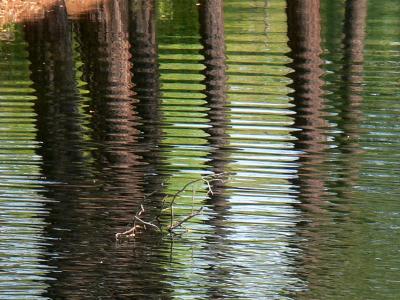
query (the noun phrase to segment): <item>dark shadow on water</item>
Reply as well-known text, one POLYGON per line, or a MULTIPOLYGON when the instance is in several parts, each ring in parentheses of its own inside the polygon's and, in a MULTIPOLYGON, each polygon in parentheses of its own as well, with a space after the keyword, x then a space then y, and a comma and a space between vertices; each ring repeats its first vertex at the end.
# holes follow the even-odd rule
MULTIPOLYGON (((38 138, 43 144, 38 152, 43 158, 43 173, 52 184, 48 185, 45 195, 54 202, 49 204, 50 213, 46 220, 49 224, 47 232, 52 244, 48 247, 50 263, 56 270, 50 276, 57 280, 51 281, 46 296, 53 298, 111 297, 112 299, 167 294, 167 288, 163 283, 162 254, 154 252, 160 245, 160 236, 150 234, 148 238, 138 240, 135 246, 129 245, 115 248, 114 234, 125 229, 149 189, 144 182, 145 174, 154 173, 153 159, 158 159, 157 154, 145 155, 146 149, 161 137, 154 134, 157 130, 157 115, 150 112, 157 109, 158 93, 157 83, 136 83, 139 89, 136 93, 132 69, 132 52, 139 57, 146 45, 137 43, 133 52, 130 45, 129 25, 135 22, 140 25, 132 34, 137 34, 141 29, 148 34, 149 28, 139 28, 145 24, 134 19, 142 16, 134 13, 130 16, 128 1, 112 1, 100 6, 98 10, 82 16, 71 24, 63 7, 58 5, 46 14, 43 21, 26 24, 26 37, 31 65, 33 86, 37 100, 35 110, 38 115, 38 138), (153 123, 152 131, 141 136, 139 125, 153 123), (149 102, 145 105, 143 93, 147 89, 152 89, 149 102), (77 36, 78 48, 73 49, 72 28, 77 36), (77 70, 73 60, 78 56, 82 61, 82 67, 77 70), (82 72, 82 78, 77 78, 77 71, 82 72), (143 109, 138 110, 138 102, 143 109)), ((137 1, 140 11, 146 11, 148 3, 137 1)))
POLYGON ((25 34, 28 44, 29 58, 31 62, 31 77, 35 94, 39 99, 35 104, 35 110, 40 117, 37 122, 38 134, 38 139, 48 145, 54 145, 50 147, 42 147, 39 154, 47 158, 44 163, 44 172, 49 179, 56 178, 74 172, 78 177, 85 174, 87 169, 82 166, 84 159, 82 144, 82 122, 80 118, 78 89, 75 80, 74 62, 72 52, 71 24, 67 21, 66 10, 56 5, 53 10, 47 13, 45 21, 38 23, 26 23, 25 28, 25 34), (71 165, 70 161, 79 162, 71 165), (53 163, 57 160, 57 168, 53 163))
POLYGON ((139 0, 130 2, 130 20, 129 25, 131 49, 133 68, 132 68, 134 88, 138 102, 136 108, 140 117, 141 123, 138 127, 141 133, 139 142, 141 146, 141 154, 143 158, 145 172, 144 183, 143 187, 145 194, 153 194, 150 203, 146 203, 149 207, 158 209, 155 214, 159 213, 160 205, 164 196, 163 193, 169 175, 163 171, 163 156, 161 144, 163 133, 161 128, 163 115, 161 110, 160 89, 160 75, 158 57, 158 49, 156 31, 156 12, 155 1, 139 0))

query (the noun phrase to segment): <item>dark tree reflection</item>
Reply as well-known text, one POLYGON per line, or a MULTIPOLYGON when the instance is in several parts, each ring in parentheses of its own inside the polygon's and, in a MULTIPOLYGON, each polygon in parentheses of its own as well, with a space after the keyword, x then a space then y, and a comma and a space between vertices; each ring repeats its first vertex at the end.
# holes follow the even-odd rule
MULTIPOLYGON (((228 172, 227 167, 230 153, 227 148, 228 144, 228 136, 227 132, 228 124, 226 90, 227 92, 227 85, 224 29, 223 0, 199 1, 199 11, 201 42, 203 46, 202 54, 204 55, 204 59, 203 63, 205 66, 203 73, 205 77, 204 81, 207 106, 208 110, 207 115, 209 127, 205 130, 208 134, 208 144, 210 148, 209 159, 208 163, 211 168, 212 173, 217 174, 228 172)), ((216 181, 212 183, 213 193, 208 200, 207 204, 213 209, 214 214, 206 223, 213 227, 214 232, 213 237, 209 237, 206 250, 210 255, 210 265, 208 269, 209 282, 209 298, 219 298, 226 297, 230 292, 223 288, 231 278, 230 270, 221 266, 220 261, 223 260, 228 251, 227 248, 227 240, 228 230, 225 224, 230 207, 227 199, 225 182, 228 176, 223 175, 220 181, 216 181)))
POLYGON ((112 183, 113 187, 128 188, 132 192, 140 190, 139 175, 133 177, 132 170, 138 170, 137 166, 141 163, 140 158, 134 150, 137 143, 139 132, 136 127, 139 122, 135 108, 137 101, 133 92, 130 47, 128 31, 128 1, 111 1, 102 5, 100 9, 88 14, 78 22, 77 30, 80 38, 80 49, 83 62, 83 79, 87 82, 91 100, 88 112, 92 115, 91 120, 93 131, 93 139, 100 147, 100 151, 95 153, 99 169, 105 175, 105 171, 113 173, 113 179, 119 179, 112 183))
POLYGON ((304 248, 304 255, 299 261, 298 271, 300 276, 305 278, 309 285, 313 285, 313 280, 307 270, 309 265, 315 265, 320 259, 320 253, 317 244, 322 242, 319 232, 312 229, 324 223, 326 216, 326 205, 324 198, 326 193, 325 174, 322 170, 326 159, 327 139, 326 129, 327 123, 324 117, 324 110, 325 104, 322 96, 322 88, 323 82, 321 78, 323 72, 321 68, 322 62, 320 56, 322 52, 321 45, 321 31, 320 8, 319 0, 302 1, 298 0, 289 0, 287 4, 288 35, 290 51, 290 56, 293 60, 290 66, 294 71, 289 75, 293 82, 291 86, 294 91, 292 95, 296 114, 294 118, 295 138, 296 136, 295 148, 298 152, 299 157, 298 178, 292 181, 298 190, 300 202, 299 206, 303 211, 305 216, 311 223, 305 228, 299 230, 299 235, 308 241, 297 247, 304 248))
MULTIPOLYGON (((111 195, 112 199, 105 197, 105 201, 110 215, 121 227, 126 225, 145 197, 145 193, 143 180, 145 172, 143 153, 140 141, 140 132, 139 128, 141 120, 137 111, 139 93, 141 97, 141 87, 137 95, 133 82, 135 73, 132 69, 132 57, 131 34, 136 35, 135 31, 129 32, 131 24, 136 22, 141 16, 137 14, 132 14, 132 5, 136 5, 139 11, 146 10, 146 3, 123 1, 108 1, 98 10, 83 17, 78 22, 77 31, 80 38, 80 49, 84 64, 83 69, 83 78, 87 82, 91 100, 88 110, 92 115, 90 128, 93 128, 93 142, 98 145, 98 150, 94 152, 94 156, 102 183, 102 196, 111 195)), ((105 274, 108 287, 113 288, 113 294, 122 297, 132 297, 140 295, 160 295, 166 287, 161 283, 162 272, 159 261, 147 255, 151 252, 150 246, 158 240, 150 236, 149 243, 145 242, 138 244, 133 256, 129 251, 121 251, 118 256, 109 257, 108 270, 105 274), (141 278, 140 269, 156 274, 156 278, 141 278), (129 272, 119 272, 119 265, 123 271, 129 269, 129 272)), ((138 32, 147 29, 139 27, 146 25, 139 22, 138 32)), ((140 45, 134 45, 135 49, 140 49, 140 45)), ((119 227, 119 231, 126 228, 119 227)))
MULTIPOLYGON (((26 24, 26 39, 28 43, 29 57, 32 63, 32 79, 38 100, 35 108, 38 115, 38 138, 43 143, 39 153, 43 158, 43 174, 51 181, 56 183, 48 186, 46 195, 55 202, 49 204, 51 213, 47 218, 49 223, 48 233, 53 242, 48 250, 54 258, 51 262, 56 270, 52 275, 57 279, 51 282, 46 296, 53 298, 89 298, 109 297, 113 299, 165 293, 159 260, 150 259, 151 248, 141 242, 135 257, 130 250, 114 247, 113 238, 115 232, 124 230, 144 197, 143 184, 143 158, 140 154, 139 131, 138 127, 140 120, 136 111, 138 101, 134 91, 131 52, 129 37, 129 10, 128 1, 112 1, 99 5, 98 9, 82 16, 72 24, 79 42, 78 53, 73 50, 72 29, 62 1, 59 2, 39 22, 26 24), (74 60, 77 54, 82 60, 82 79, 86 84, 85 89, 90 92, 83 97, 78 92, 74 60), (157 274, 156 278, 142 277, 139 270, 157 274)), ((151 245, 158 241, 151 236, 151 245)))
MULTIPOLYGON (((205 66, 203 73, 205 77, 204 82, 206 99, 208 111, 207 115, 209 120, 208 124, 209 126, 206 130, 209 136, 208 140, 210 148, 210 159, 209 163, 212 168, 213 173, 217 174, 227 171, 226 167, 230 153, 227 150, 229 136, 226 131, 228 127, 227 102, 227 85, 225 47, 223 9, 223 1, 201 1, 199 6, 200 10, 200 20, 201 40, 203 47, 202 53, 204 57, 203 63, 205 66)), ((219 203, 213 202, 217 207, 219 203)), ((224 200, 222 206, 226 205, 224 200)))
MULTIPOLYGON (((54 240, 63 240, 66 251, 70 251, 72 235, 66 231, 69 225, 63 222, 69 220, 76 223, 73 227, 77 229, 82 218, 77 209, 81 188, 89 183, 90 175, 90 168, 84 154, 82 117, 79 111, 80 101, 75 80, 75 72, 72 47, 71 25, 68 21, 63 1, 59 1, 51 10, 47 11, 42 22, 25 23, 25 36, 28 43, 28 50, 32 73, 31 77, 37 98, 35 109, 37 115, 38 139, 43 144, 38 151, 43 159, 43 173, 49 181, 56 183, 48 186, 46 196, 57 202, 48 204, 51 212, 47 219, 49 224, 48 233, 54 240)), ((56 242, 47 249, 52 256, 59 257, 63 251, 60 243, 56 242)), ((69 273, 63 274, 63 280, 58 272, 52 274, 57 280, 68 282, 73 286, 77 283, 69 273)), ((65 295, 63 291, 59 291, 57 285, 50 285, 47 296, 51 297, 65 295)), ((60 269, 69 269, 61 261, 53 263, 60 269)), ((81 283, 86 284, 85 279, 81 283)))
MULTIPOLYGON (((138 101, 136 107, 141 123, 138 127, 141 133, 139 142, 140 154, 143 158, 143 181, 143 190, 146 196, 150 195, 144 203, 149 216, 159 215, 167 176, 163 172, 163 154, 160 146, 162 138, 162 130, 161 126, 162 118, 160 94, 160 88, 158 54, 158 49, 156 33, 156 4, 154 0, 136 0, 130 2, 129 30, 133 68, 132 67, 135 97, 138 101)), ((164 283, 169 280, 165 277, 166 271, 161 268, 166 257, 160 254, 161 248, 154 244, 150 235, 150 239, 144 242, 145 247, 135 247, 134 252, 135 258, 140 262, 135 266, 155 275, 143 279, 138 272, 137 285, 142 286, 146 297, 169 298, 170 288, 164 283)), ((167 246, 163 242, 161 246, 167 246)))
POLYGON ((161 127, 162 113, 160 107, 160 85, 159 74, 158 51, 156 35, 155 1, 151 0, 137 0, 130 3, 130 37, 133 68, 133 81, 135 86, 136 98, 138 99, 137 110, 141 120, 141 124, 139 127, 141 131, 141 153, 145 165, 144 190, 146 194, 152 194, 150 207, 159 207, 162 199, 163 183, 167 180, 162 171, 162 155, 160 145, 162 138, 162 131, 161 127))
MULTIPOLYGON (((337 221, 332 218, 332 209, 326 201, 327 197, 327 157, 327 129, 328 125, 324 113, 325 106, 322 93, 322 61, 320 57, 322 53, 321 45, 320 9, 318 0, 311 1, 287 1, 288 29, 289 44, 293 61, 291 66, 294 71, 291 75, 296 115, 294 127, 300 131, 294 135, 298 138, 294 145, 299 152, 298 179, 293 182, 297 187, 299 192, 300 207, 309 224, 298 228, 298 235, 301 242, 295 245, 303 250, 302 256, 299 260, 298 273, 307 283, 308 292, 296 294, 299 298, 319 295, 319 288, 326 275, 321 267, 330 262, 326 255, 327 239, 329 235, 320 228, 337 221)), ((343 100, 339 106, 339 117, 338 126, 341 131, 338 148, 340 155, 335 161, 341 164, 340 177, 337 188, 339 196, 345 197, 351 190, 352 186, 356 180, 359 168, 358 157, 360 150, 358 139, 360 131, 358 126, 361 118, 360 106, 362 99, 361 92, 363 52, 363 43, 365 31, 366 1, 356 1, 348 0, 346 4, 344 28, 343 50, 342 89, 343 100)))
POLYGON ((344 28, 343 51, 344 49, 342 76, 342 90, 343 100, 340 107, 338 126, 342 133, 339 139, 339 149, 342 154, 340 161, 341 163, 341 177, 338 183, 339 195, 343 197, 349 198, 352 192, 352 187, 357 183, 360 166, 360 161, 361 147, 359 143, 360 130, 359 125, 362 120, 362 114, 361 110, 362 100, 363 64, 364 58, 363 54, 367 11, 367 0, 348 0, 346 3, 344 28))
POLYGON ((29 58, 31 63, 31 77, 36 95, 38 99, 35 104, 35 110, 39 117, 37 122, 38 138, 45 145, 39 150, 44 159, 44 173, 50 179, 57 179, 70 173, 75 173, 78 177, 88 170, 83 167, 82 130, 82 121, 79 114, 79 98, 75 78, 74 62, 72 52, 72 46, 71 27, 67 19, 67 15, 64 7, 59 5, 64 1, 61 1, 46 13, 44 21, 37 23, 25 23, 25 37, 28 43, 29 58))
POLYGON ((319 206, 323 203, 321 199, 325 190, 323 178, 321 175, 318 167, 322 165, 324 161, 324 151, 326 148, 326 135, 325 131, 327 124, 323 116, 324 102, 322 98, 322 88, 323 82, 321 78, 322 72, 321 66, 322 62, 320 56, 322 52, 321 46, 320 25, 320 8, 318 0, 306 1, 299 1, 295 0, 287 2, 288 28, 289 46, 291 50, 290 56, 294 60, 289 66, 295 71, 289 76, 293 81, 291 86, 294 91, 292 95, 296 113, 294 123, 294 127, 300 130, 294 135, 298 138, 294 145, 299 151, 299 162, 298 179, 296 183, 299 189, 302 206, 314 210, 319 210, 319 206))

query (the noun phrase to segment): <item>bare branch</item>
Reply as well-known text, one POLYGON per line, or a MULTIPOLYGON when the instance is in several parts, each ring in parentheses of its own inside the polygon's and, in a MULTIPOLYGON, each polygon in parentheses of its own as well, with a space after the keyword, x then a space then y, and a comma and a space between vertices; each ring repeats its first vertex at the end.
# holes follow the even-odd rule
POLYGON ((136 215, 135 218, 137 220, 145 225, 147 225, 155 228, 160 231, 162 230, 159 228, 159 227, 152 223, 144 221, 138 217, 136 215))
POLYGON ((203 181, 207 184, 208 188, 208 190, 207 195, 211 193, 213 196, 213 192, 210 184, 210 181, 205 179, 203 181))
POLYGON ((192 218, 202 213, 202 212, 204 208, 205 207, 201 207, 200 209, 192 213, 181 220, 172 225, 168 228, 168 231, 171 232, 177 228, 181 226, 182 226, 182 224, 186 222, 192 218))
POLYGON ((122 241, 123 239, 132 237, 135 238, 135 236, 139 230, 147 230, 146 225, 152 227, 156 229, 160 232, 162 232, 161 228, 153 223, 154 221, 158 221, 164 213, 166 209, 170 209, 170 224, 167 228, 168 232, 172 233, 176 229, 179 227, 183 227, 183 224, 191 219, 196 216, 202 213, 204 206, 194 212, 194 201, 196 192, 194 185, 199 182, 204 182, 207 186, 207 197, 209 194, 213 194, 212 185, 211 183, 215 181, 225 181, 221 177, 222 175, 226 175, 229 173, 218 173, 220 174, 215 174, 204 176, 198 179, 193 180, 187 183, 180 189, 174 194, 170 196, 166 195, 162 200, 160 213, 151 221, 144 221, 141 216, 145 214, 145 209, 143 204, 146 199, 150 196, 161 191, 156 191, 146 195, 140 204, 140 206, 133 218, 133 227, 125 232, 115 234, 116 241, 122 241), (191 214, 178 221, 174 223, 174 205, 178 197, 190 187, 192 185, 192 201, 191 214), (166 201, 171 197, 171 199, 166 207, 166 201), (139 221, 143 226, 137 224, 139 221))
POLYGON ((116 233, 115 236, 116 241, 120 241, 124 239, 125 238, 135 237, 135 232, 137 227, 135 226, 132 227, 132 228, 124 232, 120 233, 116 233))

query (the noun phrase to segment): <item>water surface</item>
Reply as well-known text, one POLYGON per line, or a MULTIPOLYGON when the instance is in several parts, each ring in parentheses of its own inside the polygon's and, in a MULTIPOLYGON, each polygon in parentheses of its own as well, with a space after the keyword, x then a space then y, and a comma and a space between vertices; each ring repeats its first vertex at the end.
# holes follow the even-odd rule
MULTIPOLYGON (((43 14, 4 25, 0 37, 0 296, 5 299, 220 299, 398 299, 400 288, 398 259, 400 239, 399 205, 400 111, 399 97, 400 33, 399 8, 395 0, 301 1, 177 1, 112 0, 77 11, 67 11, 62 1, 54 1, 43 14), (178 235, 161 234, 148 230, 129 243, 116 243, 114 235, 132 226, 132 217, 142 204, 146 208, 145 219, 150 220, 160 213, 164 197, 175 193, 191 180, 221 172, 224 180, 213 182, 211 195, 204 184, 198 184, 177 200, 175 211, 177 217, 187 216, 195 208, 205 206, 204 213, 188 222, 178 235)), ((169 220, 165 216, 161 221, 167 227, 169 220)))

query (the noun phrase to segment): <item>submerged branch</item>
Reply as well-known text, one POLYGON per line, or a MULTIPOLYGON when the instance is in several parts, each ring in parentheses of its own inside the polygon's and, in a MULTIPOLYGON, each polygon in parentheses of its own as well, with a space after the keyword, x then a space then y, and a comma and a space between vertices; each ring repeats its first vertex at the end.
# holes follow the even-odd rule
MULTIPOLYGON (((162 233, 162 228, 154 224, 154 220, 159 221, 164 214, 165 210, 169 210, 169 225, 166 230, 170 233, 182 226, 186 222, 202 213, 204 209, 204 205, 197 210, 194 210, 194 198, 195 192, 194 185, 199 182, 205 183, 207 187, 207 196, 213 193, 212 186, 212 182, 219 181, 223 182, 222 176, 228 174, 224 173, 220 173, 218 174, 203 176, 198 179, 193 180, 187 183, 180 189, 171 196, 170 197, 171 199, 168 203, 169 196, 165 196, 162 201, 161 210, 160 214, 156 216, 151 222, 143 220, 142 216, 145 212, 144 203, 147 197, 143 200, 133 218, 133 227, 126 231, 115 235, 116 241, 122 241, 131 238, 135 238, 139 230, 142 231, 147 230, 146 225, 162 233), (174 205, 181 194, 187 190, 192 185, 192 209, 190 214, 175 222, 174 217, 174 205), (137 222, 141 223, 143 226, 138 225, 137 222)), ((150 196, 158 192, 158 190, 147 195, 150 196)))
POLYGON ((168 229, 169 232, 171 232, 177 228, 181 226, 186 222, 192 218, 202 213, 204 207, 202 207, 198 210, 193 212, 189 215, 185 217, 181 220, 175 223, 171 226, 168 229))
POLYGON ((152 223, 144 221, 138 217, 136 216, 135 215, 135 219, 145 225, 147 225, 155 228, 160 231, 162 230, 156 225, 152 223))

